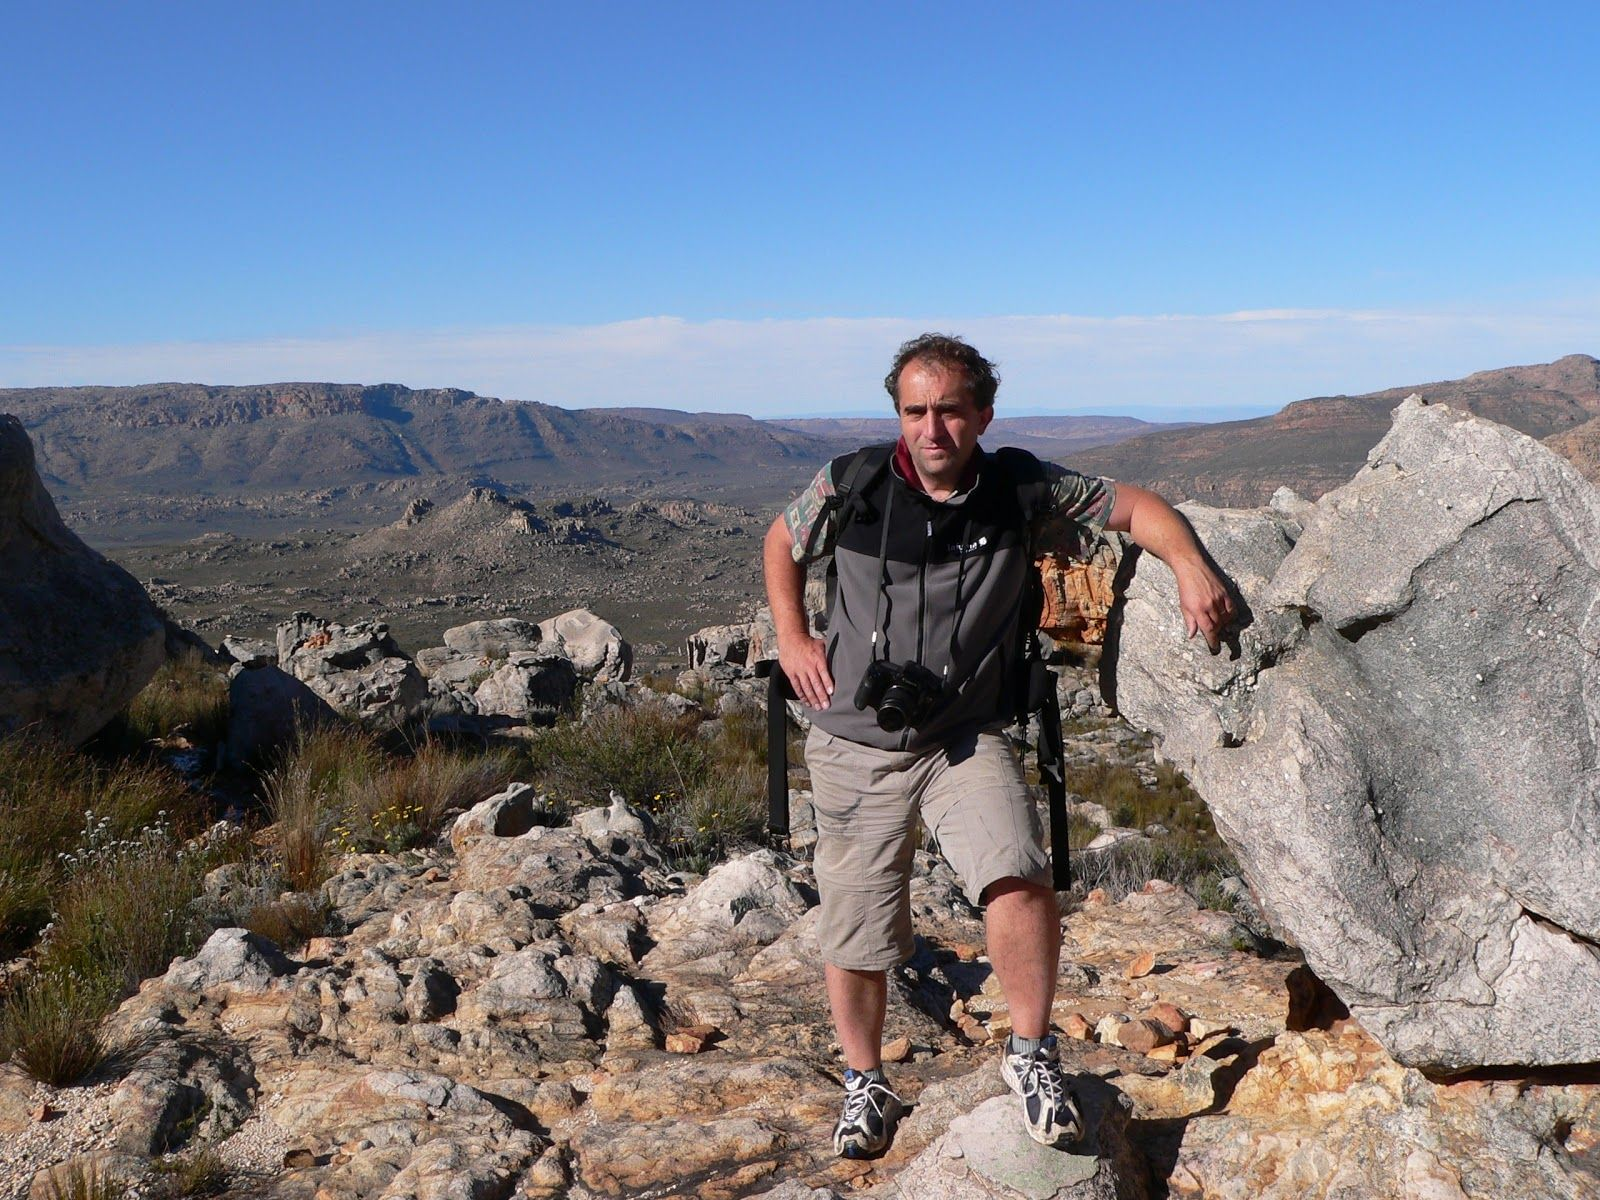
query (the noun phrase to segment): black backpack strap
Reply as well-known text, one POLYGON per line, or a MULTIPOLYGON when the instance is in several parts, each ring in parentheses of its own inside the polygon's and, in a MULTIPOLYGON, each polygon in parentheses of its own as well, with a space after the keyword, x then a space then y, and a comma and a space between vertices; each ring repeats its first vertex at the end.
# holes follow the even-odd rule
POLYGON ((1036 750, 1036 756, 1040 777, 1047 788, 1053 884, 1054 891, 1059 892, 1071 890, 1071 877, 1062 731, 1059 700, 1053 685, 1045 703, 1039 711, 1040 732, 1036 750))
POLYGON ((1030 568, 1019 624, 1019 659, 1018 720, 1023 722, 1036 713, 1040 729, 1035 751, 1039 775, 1047 790, 1053 885, 1057 892, 1070 890, 1071 878, 1061 716, 1055 676, 1045 660, 1037 632, 1044 605, 1043 581, 1033 558, 1033 536, 1036 524, 1047 510, 1051 497, 1051 486, 1042 462, 1032 453, 1013 447, 1002 447, 993 456, 1014 486, 1025 529, 1030 568))
MULTIPOLYGON (((865 496, 888 467, 895 450, 895 442, 865 446, 853 453, 834 482, 835 493, 826 502, 824 513, 838 513, 836 536, 852 521, 870 512, 865 496)), ((837 588, 837 572, 831 557, 825 573, 825 614, 832 614, 837 588)), ((812 539, 825 525, 827 520, 820 518, 812 526, 812 539)), ((813 551, 814 543, 809 541, 806 550, 808 557, 813 551)))
POLYGON ((768 831, 774 835, 786 837, 790 831, 790 816, 788 790, 787 736, 787 699, 793 694, 786 675, 775 658, 756 665, 758 675, 764 668, 768 675, 767 714, 767 755, 768 831))
MULTIPOLYGON (((787 749, 788 728, 787 701, 796 696, 776 658, 755 664, 756 675, 767 675, 767 766, 768 830, 773 835, 787 837, 790 831, 787 749)), ((838 512, 841 525, 859 515, 863 508, 862 494, 873 485, 881 472, 886 469, 895 447, 891 443, 864 447, 854 453, 835 482, 835 493, 825 502, 824 513, 838 512)), ((807 555, 811 555, 815 539, 827 522, 819 516, 808 535, 807 555)), ((830 560, 827 576, 829 612, 832 606, 836 575, 830 560)))

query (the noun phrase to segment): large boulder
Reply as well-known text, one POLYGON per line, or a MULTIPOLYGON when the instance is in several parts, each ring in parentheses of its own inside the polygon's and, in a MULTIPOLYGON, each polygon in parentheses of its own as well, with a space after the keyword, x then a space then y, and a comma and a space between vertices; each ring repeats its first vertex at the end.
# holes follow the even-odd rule
POLYGON ((324 698, 306 684, 271 664, 252 668, 236 667, 230 678, 226 755, 230 763, 239 767, 262 764, 275 752, 290 744, 301 731, 337 721, 337 714, 324 698))
POLYGON ((547 649, 558 649, 570 659, 578 672, 586 678, 600 683, 627 679, 631 673, 633 649, 615 627, 588 610, 580 608, 568 611, 540 623, 539 632, 548 644, 547 649))
POLYGON ((1163 753, 1190 774, 1271 919, 1302 947, 1309 963, 1401 1064, 1433 1070, 1597 1062, 1600 1058, 1600 905, 1600 666, 1600 493, 1551 450, 1504 427, 1411 398, 1396 410, 1393 427, 1354 479, 1310 506, 1282 497, 1267 511, 1185 510, 1212 555, 1237 584, 1249 609, 1247 621, 1217 658, 1184 637, 1171 574, 1151 558, 1129 555, 1125 604, 1113 621, 1102 686, 1131 721, 1161 734, 1163 753))
POLYGON ((528 652, 514 652, 473 691, 472 698, 479 714, 490 717, 505 717, 520 722, 551 724, 559 714, 570 709, 577 692, 578 677, 572 661, 563 655, 528 652))
POLYGON ((91 549, 65 527, 37 472, 32 446, 18 418, 0 414, 0 582, 0 734, 29 725, 76 745, 98 731, 144 687, 165 660, 167 631, 162 615, 133 576, 91 549))
POLYGON ((378 725, 398 725, 418 713, 429 699, 426 680, 380 622, 358 621, 348 627, 321 620, 301 611, 277 628, 276 637, 279 664, 342 713, 378 725))

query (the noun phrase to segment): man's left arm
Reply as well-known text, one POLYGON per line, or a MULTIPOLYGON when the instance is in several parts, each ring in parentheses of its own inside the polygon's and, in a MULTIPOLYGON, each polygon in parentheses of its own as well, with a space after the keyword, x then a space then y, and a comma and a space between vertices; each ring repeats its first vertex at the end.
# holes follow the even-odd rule
POLYGON ((1113 531, 1127 533, 1137 545, 1160 558, 1173 572, 1177 583, 1180 606, 1189 638, 1201 633, 1213 654, 1219 649, 1220 635, 1235 612, 1227 587, 1213 569, 1187 521, 1158 494, 1128 483, 1115 483, 1115 501, 1105 527, 1113 531))

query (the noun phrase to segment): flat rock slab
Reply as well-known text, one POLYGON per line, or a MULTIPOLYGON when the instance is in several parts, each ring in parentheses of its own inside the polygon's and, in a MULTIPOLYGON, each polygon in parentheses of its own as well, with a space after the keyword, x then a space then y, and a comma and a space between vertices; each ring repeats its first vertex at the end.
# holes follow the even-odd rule
POLYGON ((991 1098, 951 1121, 948 1132, 912 1161, 894 1181, 892 1195, 910 1200, 1143 1200, 1148 1195, 1147 1174, 1143 1161, 1128 1141, 1128 1118, 1132 1103, 1117 1090, 1095 1079, 1084 1078, 1074 1082, 1089 1134, 1079 1143, 1054 1150, 1033 1141, 1022 1128, 1019 1101, 1011 1094, 991 1098))

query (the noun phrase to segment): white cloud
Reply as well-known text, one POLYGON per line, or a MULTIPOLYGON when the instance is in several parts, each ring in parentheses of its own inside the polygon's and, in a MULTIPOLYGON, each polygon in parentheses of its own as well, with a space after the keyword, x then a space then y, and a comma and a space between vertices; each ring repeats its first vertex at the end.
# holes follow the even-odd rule
POLYGON ((1600 302, 1503 311, 1261 310, 1209 315, 980 317, 693 321, 663 316, 588 326, 525 326, 232 341, 80 346, 0 346, 0 386, 126 384, 173 380, 226 383, 322 380, 461 387, 485 394, 578 407, 630 405, 788 415, 880 411, 888 404, 878 383, 898 342, 927 329, 961 333, 1002 365, 1005 411, 1125 412, 1154 418, 1217 417, 1272 410, 1307 395, 1360 392, 1456 377, 1478 370, 1600 351, 1600 302))

